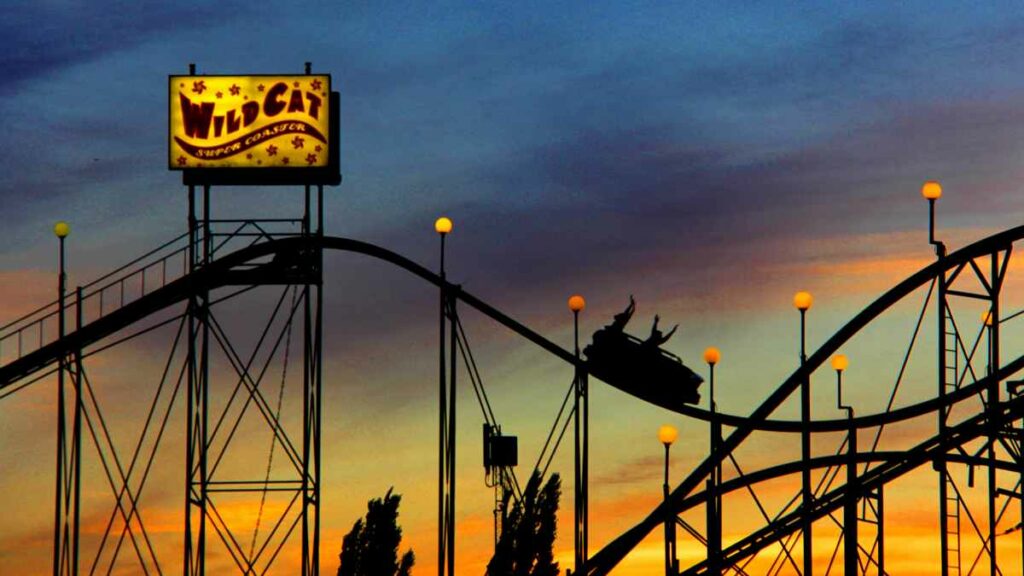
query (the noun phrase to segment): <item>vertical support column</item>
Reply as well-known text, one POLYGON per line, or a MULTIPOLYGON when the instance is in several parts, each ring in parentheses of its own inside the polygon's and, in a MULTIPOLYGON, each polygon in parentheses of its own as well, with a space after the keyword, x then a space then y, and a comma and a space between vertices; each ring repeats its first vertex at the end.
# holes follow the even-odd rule
MULTIPOLYGON (((801 420, 803 425, 801 432, 801 456, 804 463, 801 472, 801 489, 803 513, 801 518, 803 553, 803 576, 811 576, 813 572, 813 556, 812 533, 813 526, 810 514, 813 498, 809 463, 811 456, 811 440, 809 428, 811 405, 809 374, 804 373, 801 385, 801 420)), ((800 338, 800 362, 802 369, 806 363, 806 308, 800 308, 801 321, 800 338)))
POLYGON ((447 503, 447 567, 449 576, 454 576, 455 572, 456 479, 456 408, 457 344, 457 326, 456 295, 459 286, 454 286, 448 293, 448 308, 450 335, 449 342, 449 360, 450 364, 448 393, 449 395, 447 445, 448 498, 447 503))
POLYGON ((583 562, 583 574, 586 574, 586 566, 588 562, 589 550, 589 448, 589 383, 587 371, 581 370, 580 379, 583 398, 583 441, 582 464, 582 494, 581 509, 582 529, 581 540, 582 544, 581 555, 583 562))
MULTIPOLYGON (((311 364, 311 317, 310 288, 308 282, 302 286, 303 320, 303 425, 302 450, 302 475, 301 486, 302 494, 301 513, 302 517, 301 552, 301 576, 309 576, 311 571, 311 560, 310 551, 311 529, 308 512, 310 506, 312 485, 310 478, 311 424, 310 411, 312 407, 311 364)), ((310 198, 310 186, 304 185, 304 207, 301 225, 301 235, 304 241, 308 240, 309 230, 310 198)), ((308 251, 310 247, 308 243, 303 248, 303 259, 310 258, 308 251)), ((303 266, 308 267, 309 263, 304 261, 303 266)))
MULTIPOLYGON (((938 356, 937 369, 938 397, 941 401, 946 396, 946 374, 947 370, 946 355, 947 344, 946 340, 947 298, 946 273, 940 270, 937 280, 937 352, 938 356)), ((940 553, 941 576, 949 576, 949 513, 948 506, 949 494, 947 465, 944 456, 940 454, 936 459, 934 464, 939 476, 940 553)), ((948 409, 939 409, 938 414, 938 427, 940 438, 946 435, 948 409)), ((941 261, 945 254, 944 246, 931 240, 936 247, 937 258, 941 261)), ((930 233, 933 237, 934 201, 931 201, 930 233)))
POLYGON ((574 397, 574 568, 573 574, 585 574, 588 555, 588 539, 589 511, 588 507, 589 463, 589 407, 588 374, 583 368, 579 343, 579 314, 585 307, 585 299, 577 294, 569 298, 569 308, 573 312, 574 332, 574 379, 573 383, 574 397))
MULTIPOLYGON (((83 399, 82 395, 83 377, 82 348, 80 344, 74 348, 74 362, 75 368, 72 382, 75 395, 75 403, 72 427, 72 454, 73 480, 72 497, 73 501, 72 516, 72 528, 73 532, 72 543, 71 574, 77 576, 79 564, 80 493, 81 475, 81 426, 83 411, 83 399)), ((83 289, 79 285, 76 289, 76 319, 75 326, 76 332, 82 328, 83 322, 83 289)))
POLYGON ((719 355, 715 349, 713 358, 710 354, 710 349, 704 353, 709 366, 709 406, 711 414, 710 433, 710 457, 715 464, 707 482, 708 501, 706 512, 708 559, 709 573, 713 575, 720 575, 722 568, 720 564, 721 550, 721 501, 717 488, 721 481, 721 462, 716 458, 721 441, 721 424, 716 418, 717 408, 715 400, 714 381, 715 383, 714 370, 719 355))
MULTIPOLYGON (((190 290, 187 314, 188 334, 187 389, 186 496, 184 570, 185 576, 201 576, 205 574, 206 529, 207 521, 207 481, 208 331, 207 317, 208 293, 197 294, 195 290, 190 290)), ((210 253, 209 218, 209 186, 204 186, 202 231, 197 214, 195 186, 189 185, 189 217, 188 279, 209 261, 210 253)))
POLYGON ((573 417, 574 425, 574 565, 571 574, 585 574, 588 555, 588 477, 589 461, 588 378, 580 355, 579 336, 579 315, 586 305, 585 299, 580 294, 574 294, 568 298, 568 307, 573 314, 574 372, 572 387, 574 396, 573 417))
POLYGON ((886 576, 884 565, 885 554, 884 539, 884 485, 880 485, 877 490, 877 509, 876 513, 877 525, 877 554, 878 576, 886 576))
POLYGON ((717 418, 717 404, 715 398, 715 367, 722 357, 718 348, 712 346, 704 349, 703 358, 709 369, 709 384, 708 405, 711 416, 709 423, 709 458, 714 464, 706 484, 708 499, 706 507, 707 555, 709 573, 717 575, 722 573, 721 558, 721 540, 723 516, 722 511, 722 500, 717 488, 722 484, 721 462, 718 457, 722 440, 721 423, 717 418))
MULTIPOLYGON (((63 348, 58 359, 57 412, 57 426, 53 558, 53 572, 55 576, 74 575, 78 573, 81 428, 80 424, 82 405, 78 376, 68 363, 73 353, 76 359, 80 357, 65 346, 66 328, 66 286, 65 239, 70 229, 65 222, 59 222, 53 227, 59 243, 58 267, 58 342, 63 348), (70 377, 74 398, 69 410, 67 381, 70 377), (70 434, 68 430, 69 418, 71 427, 70 434)), ((76 362, 76 370, 80 365, 76 362)))
MULTIPOLYGON (((938 347, 937 378, 939 399, 945 399, 947 384, 947 321, 947 282, 945 270, 940 270, 937 279, 938 284, 937 299, 937 343, 938 347)), ((949 576, 950 571, 949 522, 949 485, 951 480, 948 474, 946 458, 941 454, 934 460, 934 466, 939 476, 940 553, 941 576, 949 576)), ((937 181, 926 181, 921 189, 922 196, 929 201, 929 242, 935 249, 937 259, 940 263, 946 256, 946 249, 943 243, 935 239, 935 204, 942 194, 942 187, 937 181)), ((938 412, 938 430, 941 437, 946 436, 948 410, 941 408, 938 412)), ((956 569, 959 575, 959 545, 956 550, 958 558, 956 569)), ((954 364, 958 350, 954 340, 954 364)), ((958 496, 955 500, 958 514, 959 510, 958 496)), ((954 374, 954 383, 958 377, 954 374)))
POLYGON ((670 443, 664 443, 665 451, 665 464, 663 488, 663 502, 666 509, 664 525, 665 535, 665 570, 666 576, 674 576, 677 572, 675 527, 676 517, 669 509, 669 498, 670 494, 669 479, 669 465, 670 443))
POLYGON ((448 364, 446 356, 447 348, 446 322, 448 314, 449 285, 446 278, 445 263, 445 240, 452 227, 451 221, 443 216, 435 222, 435 230, 440 236, 440 274, 441 282, 439 298, 439 391, 438 464, 438 503, 437 564, 437 576, 454 576, 448 569, 449 563, 449 529, 450 517, 448 484, 450 476, 448 467, 449 453, 448 393, 447 380, 448 364))
MULTIPOLYGON (((54 576, 64 575, 68 549, 67 530, 66 492, 67 488, 66 439, 65 375, 66 371, 66 355, 62 353, 58 360, 57 416, 56 483, 54 510, 53 569, 54 576)), ((58 339, 62 342, 65 335, 65 298, 64 241, 63 237, 58 236, 59 243, 58 264, 58 339)))
MULTIPOLYGON (((996 458, 995 449, 999 432, 998 427, 994 422, 994 417, 999 414, 1000 394, 1000 382, 992 378, 987 389, 987 407, 990 415, 989 422, 988 457, 990 464, 988 468, 988 535, 990 558, 990 574, 998 574, 997 551, 997 525, 996 497, 998 485, 997 470, 993 464, 996 458)), ((987 328, 989 337, 988 371, 990 375, 997 373, 999 368, 999 301, 1002 278, 1000 267, 1000 252, 992 252, 991 258, 990 279, 991 301, 990 324, 987 328)))
MULTIPOLYGON (((322 407, 322 364, 323 342, 323 258, 322 243, 317 242, 314 261, 316 298, 314 318, 313 368, 312 383, 314 390, 313 397, 314 405, 311 413, 314 423, 312 428, 314 465, 312 481, 314 485, 312 493, 313 505, 312 576, 319 576, 320 521, 321 455, 322 407)), ((322 238, 324 233, 323 218, 323 185, 317 185, 317 205, 318 213, 316 234, 318 238, 322 238)))
MULTIPOLYGON (((312 339, 310 285, 307 281, 302 288, 303 316, 303 412, 302 465, 302 538, 301 547, 302 567, 301 576, 311 576, 313 570, 310 545, 312 533, 309 513, 312 503, 312 490, 315 485, 311 482, 310 455, 313 440, 312 427, 314 423, 311 412, 315 404, 312 377, 313 369, 312 362, 312 339)), ((310 188, 307 184, 304 188, 304 209, 301 227, 302 238, 306 244, 303 248, 302 258, 306 260, 302 265, 308 271, 312 256, 309 251, 312 247, 309 242, 310 202, 310 188)))
POLYGON ((847 492, 844 504, 843 536, 844 540, 844 576, 858 576, 859 572, 858 560, 859 550, 857 507, 859 492, 856 463, 857 459, 857 431, 852 422, 852 409, 849 414, 851 422, 848 433, 847 472, 847 492))
MULTIPOLYGON (((204 288, 199 295, 199 306, 197 312, 202 333, 199 361, 199 372, 197 380, 199 404, 198 417, 199 438, 197 439, 199 472, 199 498, 202 507, 201 516, 203 524, 200 528, 204 542, 199 576, 205 575, 205 529, 208 501, 208 441, 209 437, 208 420, 209 370, 209 288, 204 288)), ((212 252, 212 239, 210 231, 210 185, 203 185, 203 252, 201 265, 205 267, 209 265, 212 252)))
POLYGON ((315 233, 312 228, 311 187, 307 184, 304 189, 304 212, 302 222, 302 236, 306 243, 302 251, 301 264, 305 278, 302 289, 303 309, 303 403, 302 506, 302 576, 319 576, 321 439, 321 428, 323 301, 322 283, 323 255, 321 244, 313 241, 323 236, 323 188, 319 185, 317 191, 318 212, 315 233))
POLYGON ((676 554, 675 529, 678 519, 671 509, 669 483, 669 464, 670 446, 678 436, 678 432, 672 425, 662 425, 658 431, 658 438, 665 448, 663 494, 662 506, 664 513, 664 564, 666 576, 676 576, 678 572, 678 562, 676 554))

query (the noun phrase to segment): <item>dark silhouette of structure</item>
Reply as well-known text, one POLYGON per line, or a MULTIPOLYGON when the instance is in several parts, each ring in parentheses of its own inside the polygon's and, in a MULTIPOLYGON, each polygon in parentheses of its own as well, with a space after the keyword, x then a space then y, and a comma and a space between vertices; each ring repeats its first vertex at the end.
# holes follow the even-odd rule
POLYGON ((398 551, 401 543, 402 531, 397 522, 398 512, 401 496, 389 489, 383 499, 373 499, 368 502, 365 520, 361 518, 355 522, 352 529, 343 539, 337 576, 409 576, 416 559, 412 550, 408 550, 398 559, 398 551))
POLYGON ((592 344, 584 348, 589 372, 598 378, 626 392, 646 401, 671 410, 678 410, 681 405, 699 403, 698 387, 704 380, 684 364, 679 357, 659 347, 675 334, 678 325, 664 335, 658 328, 659 317, 655 316, 650 335, 644 342, 623 331, 636 309, 635 301, 631 295, 629 304, 624 311, 614 316, 612 323, 594 333, 592 344))
POLYGON ((674 334, 678 328, 678 324, 671 329, 667 334, 663 334, 658 328, 659 316, 655 315, 650 334, 644 342, 644 345, 650 347, 659 347, 670 339, 674 334))
POLYGON ((559 576, 559 566, 553 556, 553 547, 557 531, 557 513, 561 491, 561 481, 558 474, 552 474, 541 489, 542 476, 538 471, 532 475, 518 505, 514 506, 503 522, 504 528, 486 572, 487 576, 559 576))
POLYGON ((614 316, 612 324, 607 327, 608 330, 614 332, 622 332, 632 317, 636 307, 633 295, 630 295, 630 302, 626 309, 622 312, 614 316))
MULTIPOLYGON (((143 571, 159 565, 139 509, 147 476, 171 410, 159 391, 177 375, 189 404, 187 495, 197 529, 215 530, 243 574, 266 570, 293 532, 302 538, 304 574, 317 574, 319 482, 320 258, 327 249, 353 252, 386 261, 442 288, 447 311, 457 303, 477 310, 575 368, 575 383, 592 375, 635 396, 730 432, 712 432, 713 448, 647 516, 592 555, 577 543, 576 574, 605 576, 652 531, 673 519, 693 541, 708 548, 708 558, 680 568, 680 574, 754 573, 746 562, 777 549, 776 566, 785 562, 799 572, 800 533, 808 523, 834 522, 843 528, 845 571, 885 574, 885 487, 909 473, 931 467, 937 473, 941 555, 935 573, 959 576, 987 563, 989 574, 1004 573, 1017 561, 1024 508, 1021 486, 1024 475, 1024 388, 1019 382, 1024 358, 1014 338, 1000 338, 1004 324, 1024 317, 1024 310, 1010 309, 1002 286, 1013 271, 1009 255, 1024 242, 1024 226, 1007 230, 950 253, 937 245, 937 260, 884 293, 823 342, 747 416, 695 407, 700 379, 679 358, 624 332, 636 308, 634 301, 595 335, 584 360, 578 353, 578 321, 574 355, 433 272, 381 247, 349 239, 324 236, 312 209, 293 222, 296 231, 277 234, 264 229, 268 222, 233 222, 234 231, 206 215, 205 208, 191 218, 189 233, 78 290, 69 303, 61 299, 0 328, 0 400, 63 370, 70 379, 62 415, 69 424, 60 436, 65 460, 79 457, 78 442, 90 439, 72 423, 78 410, 87 430, 106 427, 85 366, 95 354, 149 332, 148 322, 177 307, 178 333, 145 424, 135 451, 121 457, 108 436, 90 438, 102 459, 140 462, 109 477, 114 506, 100 544, 83 541, 83 561, 116 567, 118 550, 133 551, 143 571), (936 394, 921 401, 859 416, 805 421, 778 419, 777 413, 852 338, 915 292, 925 300, 904 357, 909 357, 927 311, 933 309, 936 394), (265 341, 278 343, 285 365, 292 322, 301 338, 303 401, 301 443, 292 441, 278 410, 265 397, 258 366, 243 358, 219 323, 216 305, 257 286, 281 286, 280 309, 266 322, 265 341), (237 391, 268 425, 290 466, 285 478, 263 473, 225 482, 210 474, 225 450, 208 451, 211 438, 221 439, 214 417, 207 427, 207 348, 217 346, 238 373, 237 391), (760 483, 795 477, 805 470, 819 471, 823 481, 807 504, 762 511, 763 523, 723 542, 721 521, 709 522, 704 535, 679 515, 695 508, 708 507, 708 517, 731 521, 717 502, 751 495, 760 483), (255 553, 241 549, 217 514, 217 492, 268 492, 293 492, 302 510, 285 518, 275 540, 271 528, 255 553), (744 470, 736 459, 740 446, 758 434, 800 434, 805 431, 817 436, 850 438, 831 454, 819 449, 807 456, 744 470), (923 433, 892 450, 878 447, 882 429, 918 418, 938 420, 937 433, 923 433), (979 326, 976 307, 964 315, 958 303, 967 300, 988 310, 979 326), (75 318, 73 330, 52 329, 64 315, 75 318), (731 465, 736 472, 723 479, 719 469, 731 465)), ((55 537, 55 573, 78 574, 76 494, 72 481, 80 467, 61 462, 55 537)), ((197 533, 191 549, 186 538, 186 574, 203 575, 203 533, 197 533)), ((474 365, 460 338, 450 337, 449 390, 454 390, 455 359, 474 365)), ((575 483, 586 485, 586 423, 583 419, 582 449, 575 483)), ((585 513, 576 515, 582 529, 587 526, 586 491, 576 491, 585 513)), ((585 386, 577 386, 576 418, 586 406, 585 386)), ((459 335, 458 316, 451 311, 445 317, 459 335)), ((536 557, 529 570, 549 565, 536 557)), ((902 378, 902 367, 893 384, 893 395, 902 378)))

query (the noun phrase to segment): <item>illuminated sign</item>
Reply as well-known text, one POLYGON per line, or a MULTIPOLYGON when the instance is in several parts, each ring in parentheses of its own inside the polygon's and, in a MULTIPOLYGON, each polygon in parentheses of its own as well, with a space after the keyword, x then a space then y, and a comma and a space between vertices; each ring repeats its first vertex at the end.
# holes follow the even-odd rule
POLYGON ((173 170, 200 171, 229 168, 255 170, 273 169, 300 172, 303 168, 323 170, 329 166, 333 153, 331 132, 330 75, 305 75, 283 76, 256 75, 252 76, 169 76, 170 109, 169 167, 173 170))

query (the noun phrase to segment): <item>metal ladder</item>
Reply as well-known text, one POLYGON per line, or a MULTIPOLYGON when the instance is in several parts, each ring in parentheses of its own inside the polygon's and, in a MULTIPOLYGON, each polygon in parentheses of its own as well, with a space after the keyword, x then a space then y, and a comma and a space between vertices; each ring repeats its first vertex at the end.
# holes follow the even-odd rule
MULTIPOLYGON (((943 537, 946 541, 948 554, 947 559, 946 573, 950 576, 961 576, 961 563, 960 512, 962 504, 959 492, 948 471, 944 474, 946 493, 946 517, 944 518, 943 537)), ((943 312, 946 316, 945 321, 945 344, 943 353, 945 357, 945 372, 942 376, 944 393, 949 394, 958 390, 960 386, 959 361, 959 336, 952 316, 947 306, 943 306, 943 312)), ((948 417, 950 409, 946 409, 943 418, 948 417)))
POLYGON ((960 515, 961 501, 958 490, 948 473, 945 477, 946 487, 946 516, 943 528, 948 550, 947 563, 947 574, 951 576, 961 576, 961 541, 960 534, 961 530, 960 515))

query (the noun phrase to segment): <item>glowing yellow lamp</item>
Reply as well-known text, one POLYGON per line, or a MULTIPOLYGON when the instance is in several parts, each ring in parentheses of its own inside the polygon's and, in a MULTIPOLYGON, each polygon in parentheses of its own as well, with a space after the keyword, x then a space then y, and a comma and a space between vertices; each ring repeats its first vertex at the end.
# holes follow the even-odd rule
POLYGON ((54 226, 53 230, 55 235, 59 238, 64 238, 68 236, 70 232, 70 227, 66 222, 62 221, 58 221, 54 226))
POLYGON ((447 217, 442 216, 435 221, 435 229, 437 233, 444 235, 449 234, 452 230, 453 224, 451 220, 447 217))
POLYGON ((842 372, 848 367, 849 363, 847 356, 843 354, 837 354, 832 357, 831 362, 833 368, 838 372, 842 372))
POLYGON ((658 437, 660 442, 667 446, 671 445, 675 441, 678 436, 678 432, 676 428, 670 425, 662 425, 658 431, 658 437))
POLYGON ((578 312, 582 311, 585 307, 586 303, 584 298, 580 295, 576 294, 571 296, 568 300, 568 306, 570 310, 574 312, 578 312))
POLYGON ((936 200, 940 198, 942 194, 942 188, 939 182, 930 180, 925 182, 922 186, 921 193, 923 197, 929 200, 936 200))
POLYGON ((794 295, 793 302, 794 306, 799 310, 804 311, 808 310, 813 305, 813 297, 808 291, 799 291, 794 295))
POLYGON ((714 365, 718 363, 721 357, 720 351, 715 347, 707 347, 704 352, 703 357, 706 363, 710 365, 714 365))

